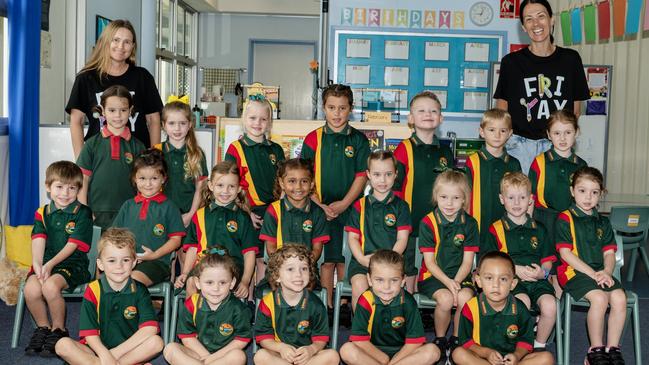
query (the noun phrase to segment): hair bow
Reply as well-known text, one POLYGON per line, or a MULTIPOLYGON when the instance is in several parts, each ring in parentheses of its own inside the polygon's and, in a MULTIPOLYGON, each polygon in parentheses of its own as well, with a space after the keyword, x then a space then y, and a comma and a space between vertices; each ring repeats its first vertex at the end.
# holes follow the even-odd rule
POLYGON ((222 248, 213 247, 209 249, 206 249, 204 252, 207 254, 216 254, 220 256, 223 256, 227 254, 226 250, 222 248))
POLYGON ((172 94, 171 96, 170 94, 167 100, 167 104, 178 101, 179 102, 189 105, 189 99, 188 95, 183 95, 180 97, 177 96, 172 94))
POLYGON ((260 94, 253 94, 248 96, 248 99, 254 101, 262 101, 266 100, 266 98, 264 94, 258 93, 260 94))

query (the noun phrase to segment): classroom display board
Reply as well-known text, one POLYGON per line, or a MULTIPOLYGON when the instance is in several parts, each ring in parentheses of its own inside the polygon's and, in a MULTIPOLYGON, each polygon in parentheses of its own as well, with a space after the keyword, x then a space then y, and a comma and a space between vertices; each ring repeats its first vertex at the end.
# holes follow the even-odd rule
POLYGON ((338 27, 334 32, 334 82, 347 84, 351 86, 355 94, 355 111, 359 112, 368 107, 368 103, 376 103, 378 110, 397 110, 402 114, 408 114, 408 103, 411 97, 423 90, 433 90, 440 99, 445 118, 480 118, 481 114, 489 107, 491 96, 489 92, 491 63, 500 60, 506 40, 506 33, 481 31, 445 33, 438 31, 386 31, 352 30, 338 27), (378 89, 373 92, 366 89, 378 89))
MULTIPOLYGON (((584 65, 584 71, 590 91, 590 100, 585 101, 578 121, 580 129, 575 146, 575 152, 586 161, 589 166, 596 167, 606 176, 606 170, 608 139, 609 113, 610 107, 610 90, 612 83, 612 65, 584 65)), ((491 81, 489 93, 493 96, 498 82, 500 70, 500 62, 494 62, 491 67, 491 81)), ((496 100, 492 99, 492 106, 495 107, 496 100)))

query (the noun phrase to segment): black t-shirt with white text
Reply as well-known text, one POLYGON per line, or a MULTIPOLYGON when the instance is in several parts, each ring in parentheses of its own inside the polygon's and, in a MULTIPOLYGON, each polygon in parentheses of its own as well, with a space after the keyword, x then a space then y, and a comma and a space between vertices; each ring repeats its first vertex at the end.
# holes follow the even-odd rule
POLYGON ((130 121, 129 129, 134 123, 135 127, 134 134, 137 139, 143 142, 146 146, 150 146, 150 139, 145 116, 152 113, 160 112, 163 106, 154 78, 145 68, 131 65, 124 74, 117 76, 106 76, 100 80, 97 70, 88 70, 77 75, 67 104, 65 109, 68 114, 73 109, 81 110, 89 120, 89 128, 85 136, 86 140, 99 132, 101 127, 98 119, 93 116, 93 108, 100 103, 100 99, 104 90, 113 85, 121 85, 129 89, 134 101, 134 107, 133 114, 129 117, 130 121))
POLYGON ((493 98, 506 100, 508 104, 508 111, 512 117, 514 134, 535 140, 547 137, 546 130, 547 120, 552 112, 562 109, 573 110, 575 101, 588 100, 590 95, 581 58, 576 50, 558 47, 549 57, 541 57, 534 55, 527 47, 502 57, 499 80, 493 98))

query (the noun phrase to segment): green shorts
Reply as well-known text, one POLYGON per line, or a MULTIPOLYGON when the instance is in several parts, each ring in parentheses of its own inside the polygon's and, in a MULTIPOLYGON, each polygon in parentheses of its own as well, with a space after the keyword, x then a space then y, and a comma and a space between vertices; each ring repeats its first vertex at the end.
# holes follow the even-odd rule
POLYGON ((350 281, 352 277, 359 274, 364 275, 368 273, 368 268, 360 264, 356 259, 352 257, 349 264, 346 275, 347 280, 350 281))
POLYGON ((116 211, 112 212, 97 211, 93 211, 94 219, 94 225, 101 227, 102 234, 107 228, 111 227, 114 220, 118 212, 116 211))
POLYGON ((144 261, 140 263, 135 266, 134 271, 139 271, 144 274, 152 281, 153 285, 166 281, 170 280, 170 276, 171 270, 169 265, 162 261, 158 260, 154 260, 150 261, 144 261))
POLYGON ((415 266, 416 265, 415 261, 415 257, 416 241, 418 237, 410 235, 407 243, 407 246, 403 254, 404 260, 405 276, 416 276, 418 272, 415 266))
POLYGON ((378 349, 386 354, 391 360, 402 348, 403 347, 394 346, 377 346, 378 349))
MULTIPOLYGON (((423 281, 418 281, 418 293, 419 293, 429 298, 432 298, 433 294, 437 291, 441 289, 447 289, 447 287, 440 281, 434 277, 431 277, 423 281)), ((475 285, 473 284, 471 275, 468 275, 460 284, 461 288, 466 288, 471 289, 475 294, 476 290, 475 285)))
MULTIPOLYGON (((64 291, 71 292, 78 286, 86 283, 91 280, 91 275, 86 268, 82 268, 81 266, 77 265, 64 264, 59 264, 52 269, 50 273, 50 277, 56 274, 62 275, 68 286, 68 288, 64 291)), ((29 270, 28 277, 34 274, 33 269, 29 270)))
POLYGON ((615 284, 609 288, 607 287, 603 288, 598 285, 595 280, 584 274, 576 271, 576 275, 572 278, 564 285, 563 289, 568 293, 576 300, 582 299, 587 293, 593 290, 602 290, 606 292, 610 292, 617 289, 621 289, 624 290, 620 282, 615 278, 613 278, 615 284))
POLYGON ((344 224, 348 215, 347 210, 337 217, 337 218, 327 222, 331 239, 327 244, 323 245, 324 257, 324 263, 344 263, 345 261, 342 251, 344 235, 344 224))
POLYGON ((524 282, 519 279, 518 283, 511 293, 514 295, 521 294, 525 294, 530 298, 531 304, 531 311, 538 313, 539 309, 537 302, 540 297, 547 294, 553 297, 555 296, 555 292, 554 288, 550 282, 546 280, 539 280, 535 282, 524 282))
MULTIPOLYGON (((533 214, 533 218, 542 224, 546 229, 547 237, 554 237, 555 226, 556 222, 559 212, 552 209, 535 207, 533 214)), ((555 260, 551 269, 551 275, 556 275, 557 271, 556 272, 557 267, 561 264, 561 260, 555 260)))

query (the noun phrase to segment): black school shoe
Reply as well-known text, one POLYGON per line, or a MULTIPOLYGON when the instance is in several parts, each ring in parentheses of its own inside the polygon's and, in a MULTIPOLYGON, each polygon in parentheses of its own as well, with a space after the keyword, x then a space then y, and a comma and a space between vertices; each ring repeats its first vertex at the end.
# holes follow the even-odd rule
POLYGON ((612 365, 624 365, 625 363, 619 347, 610 347, 608 351, 609 363, 612 365))
POLYGON ((31 338, 29 343, 25 350, 26 355, 37 355, 41 352, 46 338, 50 333, 50 329, 47 327, 39 327, 34 330, 31 338))
POLYGON ((440 358, 436 364, 441 365, 445 365, 449 356, 448 355, 448 343, 446 338, 444 337, 436 337, 433 341, 432 343, 436 345, 439 348, 440 352, 440 358))
POLYGON ((586 358, 584 364, 587 365, 607 365, 611 364, 609 361, 609 356, 606 352, 604 345, 599 347, 594 347, 587 353, 586 358))
POLYGON ((341 305, 339 309, 340 313, 339 318, 339 325, 351 329, 352 313, 351 305, 349 303, 345 303, 341 305))
POLYGON ((40 354, 43 357, 56 357, 57 355, 55 351, 55 345, 60 339, 65 337, 69 337, 69 332, 65 329, 61 329, 57 328, 50 332, 46 338, 42 347, 42 350, 40 354))
POLYGON ((451 336, 448 341, 448 357, 447 364, 454 365, 456 365, 455 364, 452 359, 452 354, 455 349, 459 346, 459 338, 456 336, 451 336))

